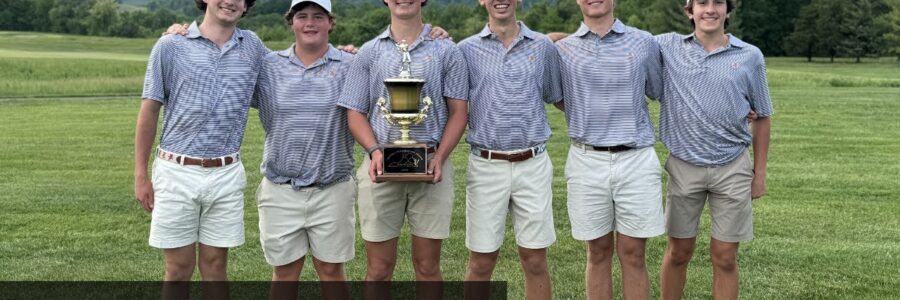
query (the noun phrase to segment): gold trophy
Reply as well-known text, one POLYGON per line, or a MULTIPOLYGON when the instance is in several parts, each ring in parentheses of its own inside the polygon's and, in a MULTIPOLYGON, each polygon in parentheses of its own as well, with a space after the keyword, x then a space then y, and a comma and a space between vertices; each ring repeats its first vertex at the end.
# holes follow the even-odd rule
POLYGON ((376 176, 376 181, 432 181, 435 175, 427 173, 429 159, 428 146, 410 138, 410 127, 421 123, 427 116, 428 109, 433 103, 427 95, 423 98, 421 94, 425 80, 411 77, 411 56, 405 40, 396 45, 398 49, 402 54, 401 69, 398 78, 386 78, 384 83, 388 90, 390 99, 390 108, 386 107, 386 100, 383 96, 379 98, 377 104, 382 115, 390 125, 400 126, 401 138, 383 146, 383 173, 376 176), (423 105, 419 108, 420 98, 423 105))

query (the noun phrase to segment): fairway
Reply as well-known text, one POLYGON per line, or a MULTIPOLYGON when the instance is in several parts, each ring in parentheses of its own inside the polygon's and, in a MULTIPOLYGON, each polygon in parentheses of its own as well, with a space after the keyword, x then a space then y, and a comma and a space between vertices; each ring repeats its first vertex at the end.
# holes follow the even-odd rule
MULTIPOLYGON (((161 280, 163 272, 162 252, 147 246, 150 218, 134 201, 132 187, 134 131, 146 59, 153 41, 27 33, 0 32, 0 107, 0 281, 25 280, 161 280)), ((767 196, 754 203, 755 239, 740 246, 741 296, 748 299, 882 299, 900 296, 900 183, 900 82, 900 64, 892 58, 854 63, 806 63, 804 58, 773 58, 768 60, 769 81, 776 112, 773 121, 767 196)), ((585 253, 583 244, 572 239, 566 208, 566 188, 563 173, 568 142, 563 114, 548 105, 553 133, 549 149, 555 171, 553 186, 557 241, 548 252, 555 299, 584 299, 583 277, 585 253)), ((254 192, 261 179, 259 170, 264 136, 255 110, 251 110, 241 156, 248 175, 245 209, 246 244, 230 252, 229 274, 232 280, 268 281, 272 272, 264 260, 258 238, 258 220, 254 192)), ((442 268, 446 280, 462 280, 468 255, 465 245, 465 172, 468 148, 463 142, 452 155, 455 167, 456 197, 450 238, 443 243, 442 268)), ((708 253, 709 219, 707 213, 688 276, 686 299, 710 299, 711 269, 708 253)), ((516 256, 514 235, 509 227, 493 279, 509 281, 510 299, 522 299, 522 276, 516 256)), ((659 296, 659 268, 666 240, 659 236, 648 241, 647 258, 654 299, 659 296)), ((413 279, 407 231, 402 237, 395 280, 413 279)), ((366 253, 358 236, 356 258, 346 266, 351 281, 363 279, 366 253)), ((614 269, 614 293, 621 298, 618 265, 614 269)), ((308 281, 317 279, 308 262, 302 277, 308 281)), ((659 142, 655 147, 663 162, 667 153, 659 142)), ((655 116, 659 103, 650 103, 655 116)), ((288 45, 268 45, 276 50, 288 45)))

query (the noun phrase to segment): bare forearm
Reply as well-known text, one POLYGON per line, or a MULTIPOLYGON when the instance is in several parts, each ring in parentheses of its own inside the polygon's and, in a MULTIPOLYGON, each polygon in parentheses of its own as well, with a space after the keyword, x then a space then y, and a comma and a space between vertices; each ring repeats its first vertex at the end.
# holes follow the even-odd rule
POLYGON ((765 176, 767 167, 767 159, 770 140, 771 119, 767 117, 766 118, 760 118, 752 122, 752 143, 754 155, 754 171, 757 176, 765 176))
POLYGON ((468 105, 467 101, 448 99, 449 113, 448 121, 445 126, 443 135, 440 142, 440 146, 436 153, 436 156, 446 159, 455 148, 464 132, 467 125, 468 109, 468 105))
POLYGON ((138 116, 135 134, 135 158, 134 173, 135 177, 147 176, 148 162, 150 155, 152 145, 155 138, 161 103, 151 100, 143 100, 141 106, 138 116))
POLYGON ((363 148, 369 148, 376 145, 377 141, 375 137, 367 116, 359 112, 348 109, 347 111, 348 121, 348 125, 352 135, 363 148))

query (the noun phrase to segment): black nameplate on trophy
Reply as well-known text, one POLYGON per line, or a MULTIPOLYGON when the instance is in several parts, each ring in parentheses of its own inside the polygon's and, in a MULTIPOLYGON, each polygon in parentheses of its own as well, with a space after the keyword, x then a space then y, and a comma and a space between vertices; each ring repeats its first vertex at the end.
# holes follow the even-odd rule
POLYGON ((425 147, 395 147, 389 146, 384 148, 384 152, 383 154, 384 160, 383 169, 385 173, 427 173, 427 153, 425 147))
POLYGON ((376 176, 377 181, 430 181, 434 178, 434 174, 427 174, 428 166, 428 159, 427 146, 424 144, 402 145, 388 144, 383 149, 383 174, 376 176))

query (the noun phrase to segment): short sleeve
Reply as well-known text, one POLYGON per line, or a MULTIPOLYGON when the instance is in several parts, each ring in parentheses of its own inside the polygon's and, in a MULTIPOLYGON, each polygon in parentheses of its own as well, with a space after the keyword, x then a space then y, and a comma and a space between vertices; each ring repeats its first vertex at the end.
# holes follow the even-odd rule
POLYGON ((656 39, 651 37, 648 42, 649 44, 647 48, 647 57, 644 65, 646 74, 646 80, 645 95, 652 99, 658 100, 662 97, 663 91, 663 81, 662 58, 659 44, 656 39))
POLYGON ((165 85, 165 64, 169 62, 171 38, 170 36, 160 38, 154 46, 149 57, 146 71, 142 95, 142 99, 147 99, 161 102, 164 106, 167 101, 167 95, 165 85))
POLYGON ((543 100, 547 103, 556 103, 562 100, 561 65, 561 59, 556 47, 548 37, 546 40, 542 40, 544 50, 544 54, 546 61, 544 71, 544 81, 542 93, 543 100))
POLYGON ((336 103, 338 106, 353 110, 364 114, 368 114, 370 110, 371 104, 369 85, 371 54, 375 50, 371 48, 371 44, 367 44, 360 49, 359 53, 352 61, 347 72, 340 97, 336 103))
POLYGON ((756 50, 756 61, 753 65, 751 72, 749 95, 750 104, 752 109, 756 112, 759 117, 768 117, 774 114, 773 108, 769 92, 765 62, 762 53, 756 50))
POLYGON ((468 67, 463 54, 457 46, 451 44, 443 60, 443 96, 451 99, 468 100, 469 84, 468 67))

